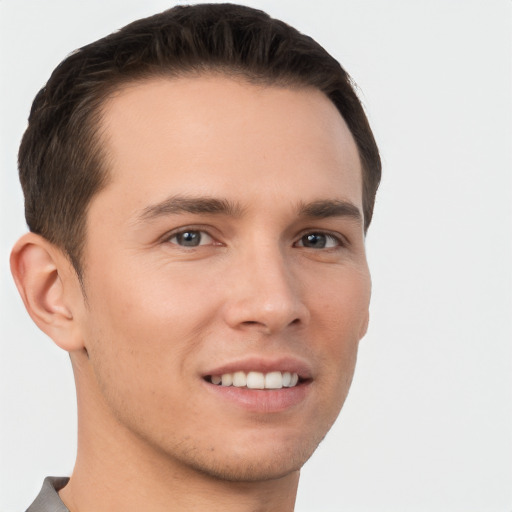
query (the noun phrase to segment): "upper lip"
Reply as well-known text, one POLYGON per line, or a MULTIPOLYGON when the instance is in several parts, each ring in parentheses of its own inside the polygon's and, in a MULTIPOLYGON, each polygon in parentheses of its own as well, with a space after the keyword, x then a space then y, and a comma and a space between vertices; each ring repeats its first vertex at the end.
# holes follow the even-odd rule
POLYGON ((295 373, 303 380, 312 378, 312 372, 311 365, 303 359, 293 356, 286 356, 282 357, 247 357, 240 359, 227 362, 213 368, 204 373, 202 377, 211 376, 219 376, 228 373, 233 373, 237 371, 242 371, 246 372, 255 371, 265 373, 276 371, 295 373))

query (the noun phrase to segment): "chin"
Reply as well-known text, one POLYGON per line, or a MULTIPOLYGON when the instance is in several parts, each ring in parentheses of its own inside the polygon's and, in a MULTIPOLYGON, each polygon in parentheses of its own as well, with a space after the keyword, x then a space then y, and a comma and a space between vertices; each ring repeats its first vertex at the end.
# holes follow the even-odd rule
POLYGON ((180 461, 193 470, 215 479, 231 482, 259 482, 280 479, 299 471, 305 463, 311 456, 324 436, 318 439, 302 439, 294 443, 286 442, 272 444, 255 442, 247 445, 242 449, 238 450, 232 445, 230 452, 216 450, 213 446, 206 450, 194 450, 188 453, 187 461, 183 459, 180 461))
POLYGON ((291 461, 289 456, 280 458, 274 457, 270 460, 254 460, 210 461, 207 463, 203 463, 196 461, 194 469, 199 472, 211 478, 236 483, 246 483, 276 480, 287 477, 287 476, 300 470, 302 466, 309 457, 295 457, 291 461))

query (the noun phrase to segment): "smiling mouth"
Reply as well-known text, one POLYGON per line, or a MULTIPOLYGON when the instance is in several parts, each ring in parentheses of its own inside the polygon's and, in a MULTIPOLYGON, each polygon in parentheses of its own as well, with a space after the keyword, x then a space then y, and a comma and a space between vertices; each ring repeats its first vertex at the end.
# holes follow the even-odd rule
POLYGON ((221 375, 210 375, 205 377, 206 381, 218 386, 265 390, 275 390, 285 388, 293 388, 305 381, 296 373, 290 372, 273 371, 266 373, 255 371, 243 372, 245 371, 237 371, 232 373, 225 373, 221 375))

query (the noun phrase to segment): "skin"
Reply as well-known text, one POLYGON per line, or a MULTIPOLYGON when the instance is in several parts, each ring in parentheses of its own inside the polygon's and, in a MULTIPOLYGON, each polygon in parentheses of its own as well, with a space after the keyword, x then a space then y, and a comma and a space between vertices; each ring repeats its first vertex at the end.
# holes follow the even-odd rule
POLYGON ((36 235, 27 234, 13 250, 13 272, 28 309, 37 324, 71 355, 77 386, 79 429, 77 462, 69 484, 59 494, 71 511, 133 511, 187 510, 287 511, 293 508, 300 469, 329 430, 345 401, 353 374, 359 341, 366 331, 371 287, 364 246, 361 169, 355 143, 344 121, 330 101, 318 90, 258 86, 221 75, 172 79, 155 79, 126 86, 104 105, 102 132, 107 153, 110 180, 93 199, 88 210, 83 294, 73 269, 60 251, 36 235), (303 395, 298 402, 273 412, 247 408, 217 392, 203 377, 213 369, 249 358, 253 361, 299 361, 308 370, 303 395), (220 212, 193 212, 175 208, 177 196, 197 205, 199 197, 231 204, 231 208, 220 212), (324 218, 303 206, 321 201, 345 205, 324 218), (182 247, 184 229, 202 240, 198 246, 182 247), (308 247, 308 234, 321 243, 308 247))

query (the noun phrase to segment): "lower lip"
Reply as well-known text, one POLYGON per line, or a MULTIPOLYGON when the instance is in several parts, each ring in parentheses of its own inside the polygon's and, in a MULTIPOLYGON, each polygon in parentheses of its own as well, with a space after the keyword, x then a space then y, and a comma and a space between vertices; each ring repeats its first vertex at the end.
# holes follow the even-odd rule
POLYGON ((211 392, 223 399, 230 402, 239 407, 251 412, 262 413, 273 413, 282 412, 298 405, 306 399, 310 386, 310 382, 304 382, 294 387, 271 390, 264 390, 252 389, 230 386, 215 385, 205 381, 205 384, 211 392))

